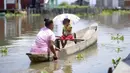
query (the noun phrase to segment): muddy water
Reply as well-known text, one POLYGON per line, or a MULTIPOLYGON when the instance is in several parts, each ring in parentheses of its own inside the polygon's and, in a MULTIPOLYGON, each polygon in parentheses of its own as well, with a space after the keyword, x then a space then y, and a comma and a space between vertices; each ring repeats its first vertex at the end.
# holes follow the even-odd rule
MULTIPOLYGON (((72 55, 68 57, 64 57, 56 62, 49 62, 44 63, 32 64, 29 59, 25 54, 27 53, 25 52, 29 52, 31 45, 34 41, 36 35, 40 28, 43 27, 43 17, 45 16, 39 16, 31 17, 33 16, 25 17, 12 17, 10 18, 0 17, 0 42, 0 46, 4 46, 8 47, 8 51, 7 55, 2 55, 4 54, 0 53, 0 73, 39 73, 43 72, 52 73, 107 73, 107 71, 108 67, 112 66, 111 59, 115 59, 119 57, 125 58, 128 54, 130 52, 129 49, 130 39, 129 41, 130 35, 129 36, 130 28, 130 24, 129 17, 130 15, 121 15, 117 13, 110 16, 102 16, 96 17, 92 20, 95 20, 100 21, 99 27, 98 38, 97 44, 96 44, 89 48, 83 51, 76 54, 72 55), (117 34, 118 33, 124 35, 125 38, 124 41, 115 41, 111 40, 111 35, 117 34), (83 54, 83 59, 76 59, 76 55, 80 53, 83 54), (118 47, 121 48, 122 52, 118 53, 114 50, 118 47)), ((75 32, 79 30, 88 26, 89 21, 81 19, 82 20, 78 23, 73 25, 74 30, 72 31, 75 32)), ((60 30, 61 24, 60 26, 59 24, 55 26, 55 30, 56 35, 61 35, 61 28, 60 30)))

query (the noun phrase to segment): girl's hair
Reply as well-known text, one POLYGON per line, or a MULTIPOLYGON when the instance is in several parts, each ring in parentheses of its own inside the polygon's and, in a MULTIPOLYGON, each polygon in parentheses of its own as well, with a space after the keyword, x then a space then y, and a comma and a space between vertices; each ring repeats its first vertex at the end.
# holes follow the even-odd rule
POLYGON ((51 24, 53 23, 53 21, 45 18, 44 20, 45 24, 46 28, 47 27, 51 24))
POLYGON ((63 24, 66 24, 66 22, 70 23, 70 19, 66 18, 63 20, 63 24))

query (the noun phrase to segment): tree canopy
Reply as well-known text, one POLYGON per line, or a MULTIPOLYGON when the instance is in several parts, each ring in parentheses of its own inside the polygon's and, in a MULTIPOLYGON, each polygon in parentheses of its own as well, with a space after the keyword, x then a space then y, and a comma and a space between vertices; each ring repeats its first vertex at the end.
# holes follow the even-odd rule
POLYGON ((68 2, 61 2, 63 3, 59 4, 59 6, 69 6, 68 2))

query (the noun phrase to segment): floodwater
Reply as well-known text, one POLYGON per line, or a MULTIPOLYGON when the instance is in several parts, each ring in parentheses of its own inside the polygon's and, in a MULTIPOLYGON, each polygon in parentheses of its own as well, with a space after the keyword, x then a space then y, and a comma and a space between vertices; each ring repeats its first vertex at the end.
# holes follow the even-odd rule
MULTIPOLYGON (((43 17, 45 16, 31 16, 25 17, 27 16, 19 17, 12 17, 8 18, 4 17, 0 17, 0 46, 6 46, 8 49, 8 53, 5 55, 1 53, 0 54, 0 73, 107 73, 108 68, 113 66, 111 62, 112 59, 115 59, 119 57, 125 58, 129 53, 130 52, 129 48, 130 40, 130 33, 129 35, 130 29, 130 23, 129 18, 130 20, 130 15, 121 15, 118 13, 116 13, 111 16, 99 16, 92 19, 93 21, 97 20, 96 21, 100 22, 98 29, 98 39, 97 43, 83 51, 80 52, 76 54, 60 59, 56 62, 50 62, 42 63, 32 64, 29 59, 26 55, 27 52, 29 52, 30 48, 33 43, 35 39, 35 37, 41 27, 43 27, 44 22, 43 21, 43 17), (118 34, 124 35, 124 41, 121 41, 111 40, 111 35, 115 35, 118 34), (76 59, 76 55, 78 54, 80 53, 83 55, 83 59, 76 59), (121 48, 122 51, 118 53, 114 50, 116 50, 116 48, 121 48)), ((82 20, 78 23, 73 25, 73 32, 75 32, 88 26, 92 21, 88 21, 87 19, 80 19, 82 20)), ((56 23, 54 32, 55 30, 56 35, 61 35, 61 28, 62 26, 56 23)))

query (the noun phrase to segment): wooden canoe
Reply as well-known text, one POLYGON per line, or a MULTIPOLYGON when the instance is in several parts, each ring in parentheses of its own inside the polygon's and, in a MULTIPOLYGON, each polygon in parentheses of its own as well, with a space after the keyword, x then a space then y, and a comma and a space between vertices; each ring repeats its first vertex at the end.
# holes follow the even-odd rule
MULTIPOLYGON (((59 56, 63 55, 68 56, 66 55, 71 55, 78 52, 83 50, 92 45, 95 43, 96 43, 97 39, 97 30, 98 24, 96 23, 92 23, 90 26, 77 32, 76 33, 77 38, 76 36, 77 43, 76 44, 72 41, 68 41, 66 46, 64 47, 66 48, 62 48, 60 54, 59 52, 59 56)), ((36 54, 26 53, 26 54, 29 58, 31 61, 32 62, 41 62, 54 60, 52 58, 52 53, 48 59, 48 54, 43 54, 45 55, 41 54, 36 54)))

